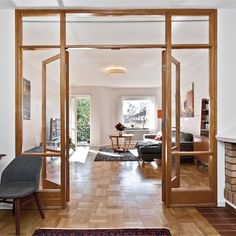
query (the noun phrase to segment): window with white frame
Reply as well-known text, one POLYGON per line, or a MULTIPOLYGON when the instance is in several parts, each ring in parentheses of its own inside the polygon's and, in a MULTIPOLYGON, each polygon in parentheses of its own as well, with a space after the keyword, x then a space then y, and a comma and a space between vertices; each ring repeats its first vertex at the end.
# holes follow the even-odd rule
POLYGON ((122 119, 123 123, 127 130, 128 129, 153 129, 154 127, 155 118, 154 113, 155 113, 154 108, 155 110, 154 102, 154 98, 136 97, 134 98, 123 98, 122 101, 122 119))

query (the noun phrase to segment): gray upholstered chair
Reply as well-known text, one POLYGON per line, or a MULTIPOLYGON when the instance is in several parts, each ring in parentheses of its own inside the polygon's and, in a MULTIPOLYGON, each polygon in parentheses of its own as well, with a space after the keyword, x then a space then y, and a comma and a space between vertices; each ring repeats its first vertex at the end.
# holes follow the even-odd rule
POLYGON ((5 168, 2 174, 0 188, 0 202, 13 203, 13 214, 15 214, 16 234, 17 236, 20 235, 20 214, 21 200, 28 196, 33 195, 35 199, 41 215, 42 219, 44 219, 44 215, 38 195, 40 176, 41 169, 42 165, 42 157, 17 157, 5 168), (10 201, 11 198, 14 201, 10 201))

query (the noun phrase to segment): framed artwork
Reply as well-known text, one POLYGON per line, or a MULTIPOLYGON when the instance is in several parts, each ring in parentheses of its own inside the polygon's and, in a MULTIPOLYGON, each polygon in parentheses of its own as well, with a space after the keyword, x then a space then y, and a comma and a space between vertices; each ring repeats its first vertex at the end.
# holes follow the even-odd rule
POLYGON ((30 120, 31 118, 31 82, 28 80, 27 79, 23 79, 23 120, 30 120))
POLYGON ((181 87, 181 93, 180 91, 181 101, 181 117, 194 117, 194 82, 184 85, 186 86, 181 87))

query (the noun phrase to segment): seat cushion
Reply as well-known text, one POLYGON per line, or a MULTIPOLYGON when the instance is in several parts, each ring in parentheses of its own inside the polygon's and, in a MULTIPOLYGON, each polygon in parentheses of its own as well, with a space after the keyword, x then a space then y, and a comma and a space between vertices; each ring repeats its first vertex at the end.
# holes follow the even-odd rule
POLYGON ((35 192, 35 190, 34 183, 32 182, 10 182, 12 183, 8 183, 0 184, 0 198, 10 199, 15 198, 19 198, 27 196, 35 192))

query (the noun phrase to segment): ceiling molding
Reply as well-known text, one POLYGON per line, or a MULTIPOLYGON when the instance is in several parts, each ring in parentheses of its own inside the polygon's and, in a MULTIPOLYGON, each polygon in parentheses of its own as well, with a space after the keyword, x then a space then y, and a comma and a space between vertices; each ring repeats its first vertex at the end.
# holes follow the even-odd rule
POLYGON ((0 9, 16 9, 17 7, 15 3, 13 1, 9 0, 2 0, 4 1, 0 1, 0 9))
POLYGON ((125 0, 127 1, 113 0, 114 1, 108 0, 57 0, 51 1, 51 7, 50 5, 50 1, 34 0, 0 0, 0 9, 59 9, 57 8, 65 9, 72 8, 70 9, 77 8, 106 9, 139 9, 156 9, 171 8, 175 9, 182 8, 199 8, 203 9, 210 8, 223 8, 227 9, 232 8, 236 8, 236 0, 206 0, 202 1, 196 0, 157 0, 159 1, 153 0, 125 0))

